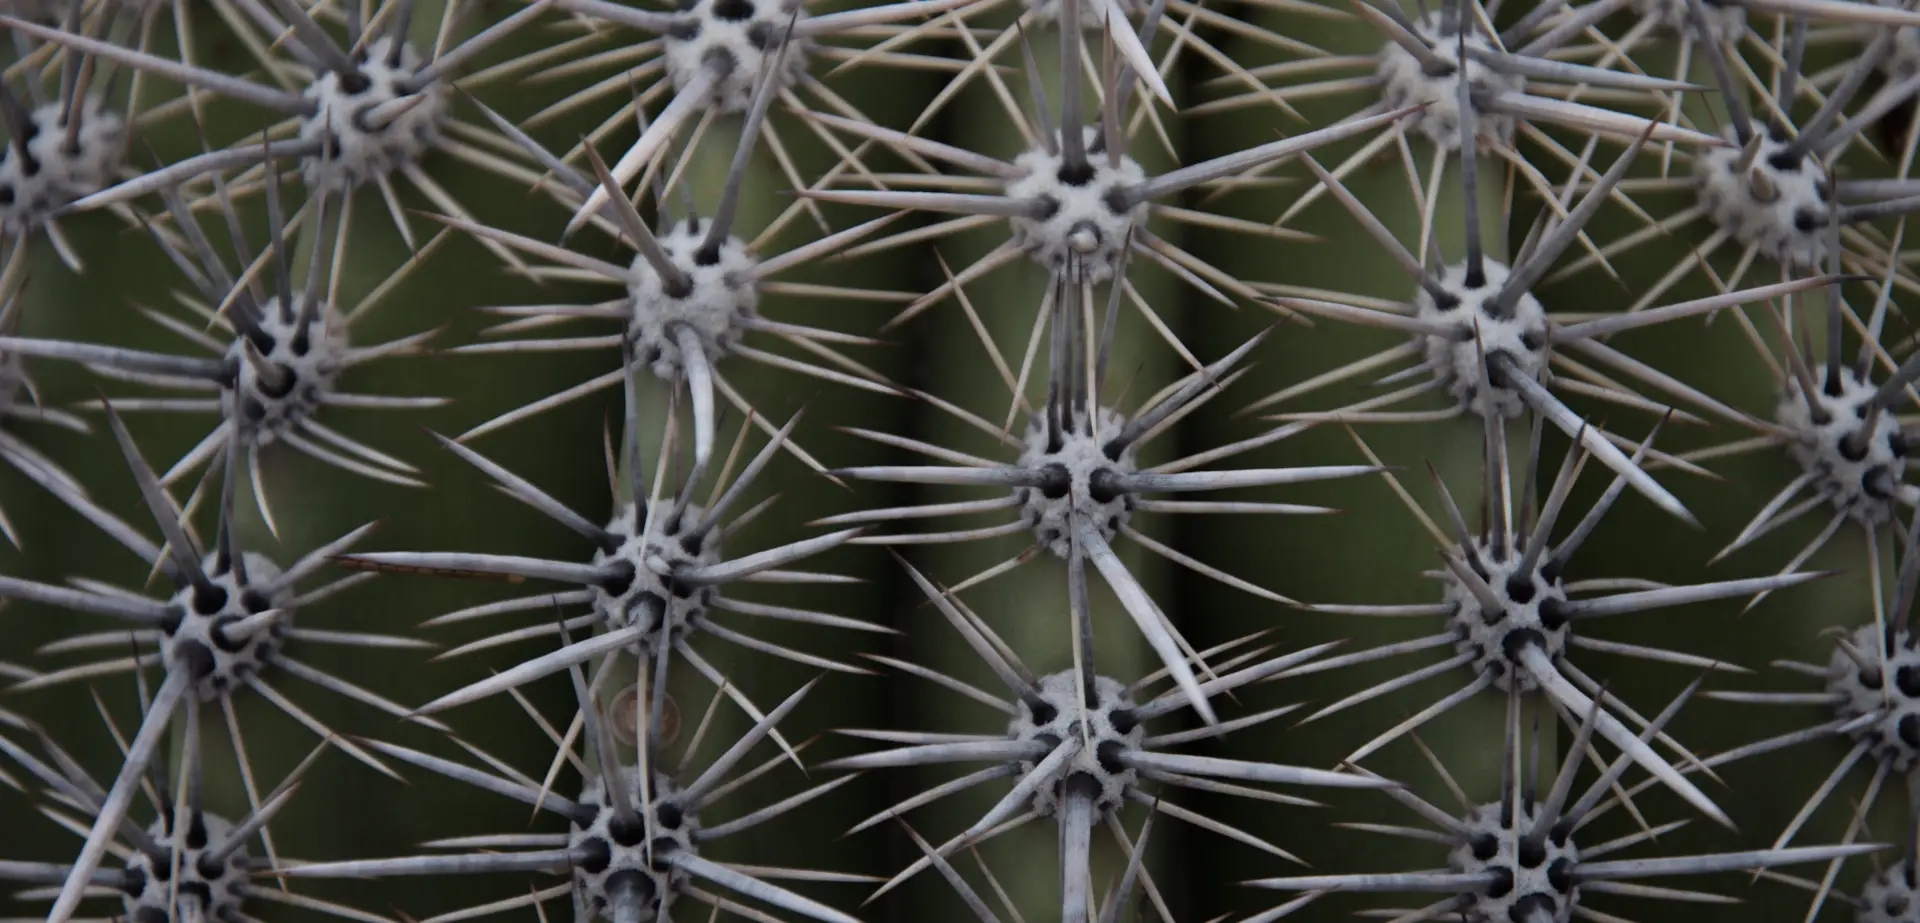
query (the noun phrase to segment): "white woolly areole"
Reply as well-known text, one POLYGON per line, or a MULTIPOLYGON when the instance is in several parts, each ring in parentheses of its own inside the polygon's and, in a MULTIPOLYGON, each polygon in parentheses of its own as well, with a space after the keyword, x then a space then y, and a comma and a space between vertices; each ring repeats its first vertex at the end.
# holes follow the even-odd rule
POLYGON ((1524 842, 1536 819, 1535 806, 1523 806, 1516 820, 1499 802, 1479 806, 1462 819, 1466 831, 1464 840, 1449 856, 1450 869, 1465 874, 1492 873, 1500 878, 1493 884, 1461 895, 1467 903, 1459 912, 1466 923, 1509 923, 1513 921, 1568 923, 1580 896, 1573 874, 1580 855, 1570 837, 1544 836, 1537 845, 1524 842))
POLYGON ((1470 288, 1466 262, 1447 266, 1433 281, 1454 299, 1451 305, 1439 302, 1423 287, 1415 296, 1417 319, 1454 328, 1455 334, 1449 339, 1419 333, 1415 339, 1423 346, 1428 367, 1447 392, 1464 407, 1483 418, 1496 413, 1502 418, 1516 418, 1527 406, 1517 392, 1486 375, 1493 387, 1483 388, 1482 361, 1502 354, 1511 360, 1517 373, 1539 381, 1546 375, 1549 324, 1543 307, 1530 292, 1516 299, 1511 316, 1494 316, 1493 300, 1511 274, 1508 267, 1489 259, 1482 259, 1482 284, 1470 288))
POLYGON ((674 380, 685 370, 676 330, 687 328, 696 334, 710 364, 730 354, 743 337, 745 324, 755 316, 759 292, 749 276, 757 263, 739 238, 730 236, 719 246, 716 261, 704 265, 697 257, 708 220, 690 219, 676 222, 656 238, 671 263, 691 278, 689 291, 676 294, 642 257, 634 258, 628 290, 631 314, 626 334, 637 357, 662 379, 674 380))
POLYGON ((1916 649, 1914 636, 1906 632, 1897 633, 1883 663, 1878 626, 1870 623, 1855 630, 1848 639, 1855 651, 1880 670, 1863 670, 1848 652, 1836 648, 1828 664, 1827 691, 1844 698, 1836 704, 1836 716, 1847 720, 1876 715, 1872 724, 1852 733, 1853 740, 1869 742, 1871 755, 1894 773, 1906 774, 1920 762, 1920 649, 1916 649))
POLYGON ((370 41, 353 59, 359 70, 346 77, 334 71, 321 72, 302 95, 317 106, 317 111, 300 122, 299 137, 303 143, 326 142, 320 151, 302 160, 302 176, 310 191, 344 191, 418 162, 441 138, 443 126, 450 116, 445 82, 436 80, 412 92, 411 82, 424 61, 411 46, 387 36, 370 41), (409 96, 418 102, 396 114, 391 110, 375 113, 375 108, 409 96))
MULTIPOLYGON (((808 19, 799 0, 694 0, 690 5, 684 1, 675 26, 665 35, 664 56, 666 71, 676 90, 685 88, 702 72, 722 74, 710 97, 723 113, 739 113, 749 108, 754 90, 776 58, 778 39, 797 10, 800 23, 808 19)), ((780 71, 775 76, 778 89, 790 86, 805 73, 812 41, 796 36, 789 40, 780 71)))
POLYGON ((296 296, 291 309, 292 321, 282 315, 283 298, 275 297, 262 305, 260 323, 265 338, 253 344, 272 371, 264 376, 244 355, 246 335, 237 335, 227 351, 227 360, 237 368, 234 384, 221 390, 222 418, 233 422, 247 439, 258 445, 270 444, 317 411, 343 368, 349 349, 344 321, 337 313, 322 305, 303 323, 301 312, 307 302, 303 295, 296 296))
POLYGON ((1509 546, 1498 550, 1478 539, 1471 548, 1457 549, 1470 567, 1483 578, 1503 605, 1492 612, 1449 570, 1442 579, 1443 600, 1455 608, 1446 623, 1455 638, 1455 651, 1474 656, 1468 667, 1475 673, 1492 673, 1500 690, 1508 690, 1517 679, 1521 692, 1538 688, 1531 674, 1520 665, 1520 654, 1526 646, 1536 647, 1557 663, 1562 655, 1570 632, 1568 617, 1557 608, 1568 597, 1560 579, 1543 574, 1538 561, 1528 573, 1518 572, 1522 550, 1509 546))
POLYGON ((121 115, 107 108, 102 97, 94 93, 83 100, 79 131, 69 146, 64 108, 56 101, 39 106, 30 113, 25 157, 11 141, 0 149, 0 230, 15 234, 38 226, 52 211, 80 197, 102 190, 117 178, 125 147, 126 127, 121 115))
POLYGON ((1059 274, 1069 271, 1069 256, 1075 257, 1080 271, 1073 281, 1105 282, 1114 276, 1133 224, 1146 221, 1148 207, 1145 203, 1129 204, 1125 193, 1145 181, 1144 171, 1134 160, 1123 155, 1117 168, 1110 166, 1106 154, 1097 148, 1101 134, 1096 127, 1083 130, 1088 153, 1088 170, 1081 176, 1064 171, 1061 157, 1037 148, 1018 155, 1015 162, 1026 174, 1006 184, 1005 196, 1020 201, 1038 203, 1044 210, 1042 218, 1017 217, 1010 220, 1015 240, 1035 261, 1059 274))
MULTIPOLYGON (((1633 8, 1644 17, 1653 19, 1658 25, 1671 32, 1699 40, 1699 30, 1695 29, 1689 15, 1687 0, 1634 0, 1633 8)), ((1735 40, 1745 31, 1746 17, 1744 8, 1717 0, 1702 0, 1701 9, 1706 29, 1715 43, 1725 43, 1735 40)))
POLYGON ((1134 498, 1129 494, 1095 485, 1096 472, 1131 474, 1137 470, 1132 445, 1125 447, 1113 458, 1105 448, 1122 431, 1126 419, 1115 410, 1099 408, 1097 426, 1089 426, 1084 411, 1073 413, 1066 428, 1058 434, 1058 442, 1051 442, 1045 412, 1030 417, 1024 436, 1024 447, 1017 463, 1024 470, 1049 472, 1047 485, 1017 488, 1013 493, 1022 500, 1022 517, 1031 526, 1037 539, 1062 559, 1069 555, 1072 525, 1076 520, 1088 522, 1107 540, 1130 518, 1134 498))
POLYGON ((130 850, 124 868, 129 880, 121 890, 126 923, 166 923, 194 919, 216 923, 244 920, 241 909, 248 892, 248 852, 243 843, 221 864, 211 855, 226 846, 233 826, 224 819, 201 812, 191 812, 179 848, 178 879, 174 881, 174 832, 164 816, 147 827, 145 833, 170 853, 161 864, 140 850, 130 850), (190 902, 198 904, 198 913, 172 912, 190 902))
MULTIPOLYGON (((1067 780, 1077 775, 1086 777, 1099 787, 1094 809, 1101 815, 1121 807, 1127 791, 1137 783, 1136 771, 1119 763, 1117 754, 1142 747, 1145 731, 1132 711, 1135 705, 1121 682, 1097 675, 1084 711, 1081 707, 1077 671, 1067 670, 1041 678, 1037 692, 1024 697, 1008 731, 1013 740, 1041 742, 1050 749, 1072 739, 1087 739, 1092 746, 1083 748, 1057 772, 1057 777, 1039 787, 1033 801, 1034 810, 1050 816, 1060 808, 1067 780)), ((1038 760, 1017 763, 1022 778, 1037 768, 1038 760)))
POLYGON ((1499 610, 1486 610, 1475 595, 1449 571, 1440 582, 1443 600, 1454 608, 1446 623, 1453 634, 1453 651, 1474 655, 1469 667, 1476 674, 1492 674, 1502 692, 1519 679, 1522 691, 1532 691, 1538 684, 1520 663, 1523 647, 1537 647, 1556 662, 1567 649, 1569 621, 1558 605, 1567 601, 1567 591, 1556 576, 1550 579, 1540 571, 1540 561, 1524 574, 1518 571, 1522 552, 1509 541, 1504 549, 1496 549, 1478 538, 1470 549, 1456 549, 1501 601, 1499 610))
POLYGON ((1868 403, 1877 389, 1843 366, 1838 377, 1839 394, 1828 394, 1825 387, 1827 367, 1821 364, 1812 371, 1816 387, 1812 397, 1824 420, 1815 418, 1796 377, 1791 376, 1776 411, 1776 421, 1794 434, 1787 449, 1813 478, 1812 489, 1827 498, 1835 510, 1844 512, 1866 525, 1879 525, 1893 520, 1896 502, 1909 502, 1914 490, 1902 482, 1907 468, 1907 444, 1894 413, 1882 411, 1870 432, 1864 431, 1868 403))
POLYGON ((166 619, 162 622, 161 659, 169 668, 193 671, 190 692, 202 701, 212 701, 235 690, 274 661, 293 623, 295 595, 289 587, 269 598, 257 588, 280 577, 281 569, 267 557, 247 551, 243 555, 250 589, 241 589, 231 569, 215 573, 216 555, 208 555, 201 568, 215 592, 205 594, 190 585, 173 594, 166 619), (269 609, 280 609, 281 617, 244 637, 231 631, 236 622, 269 609))
MULTIPOLYGON (((1751 129, 1759 139, 1760 151, 1744 174, 1738 170, 1744 155, 1739 146, 1707 148, 1694 158, 1694 177, 1699 201, 1715 224, 1743 245, 1757 246, 1759 252, 1790 266, 1820 266, 1827 257, 1826 231, 1834 212, 1832 179, 1827 170, 1810 155, 1792 161, 1782 155, 1792 140, 1772 134, 1764 124, 1754 121, 1751 129)), ((1737 139, 1730 124, 1722 129, 1721 136, 1730 142, 1737 139)))
POLYGON ((671 519, 668 499, 658 511, 664 521, 647 523, 644 511, 631 503, 624 504, 605 529, 619 543, 614 548, 595 551, 594 566, 619 565, 633 575, 624 582, 592 587, 594 609, 613 630, 642 625, 644 634, 638 645, 650 651, 672 644, 696 628, 717 594, 716 586, 692 587, 673 578, 675 571, 709 566, 720 562, 720 529, 717 525, 696 537, 692 533, 704 514, 702 508, 690 504, 681 516, 671 519), (641 534, 651 524, 650 534, 641 534))
POLYGON ((1873 875, 1864 885, 1856 905, 1855 923, 1920 923, 1920 894, 1916 894, 1916 883, 1913 877, 1913 862, 1904 859, 1894 865, 1873 875))
POLYGON ((582 825, 576 820, 569 826, 568 849, 589 854, 587 858, 573 863, 572 873, 575 901, 600 919, 614 920, 613 904, 627 893, 640 900, 642 921, 655 919, 665 895, 685 884, 687 875, 664 858, 675 850, 698 854, 694 842, 699 826, 698 816, 680 801, 681 788, 669 777, 655 770, 647 800, 641 799, 639 770, 635 767, 622 767, 619 779, 634 815, 651 823, 623 825, 610 802, 603 779, 596 773, 588 778, 578 802, 597 812, 591 824, 582 825), (653 861, 649 861, 648 825, 654 834, 651 846, 653 861))
MULTIPOLYGON (((1525 86, 1524 77, 1499 73, 1471 56, 1471 51, 1497 52, 1492 43, 1478 31, 1443 30, 1439 10, 1416 19, 1413 31, 1449 66, 1444 74, 1428 75, 1419 60, 1395 42, 1387 41, 1379 51, 1376 73, 1382 83, 1382 98, 1388 109, 1427 104, 1427 108, 1408 117, 1411 126, 1445 152, 1460 149, 1459 62, 1462 43, 1470 50, 1463 71, 1475 100, 1506 92, 1521 92, 1525 86)), ((1516 127, 1515 117, 1476 109, 1476 135, 1484 145, 1503 146, 1511 143, 1516 127)))

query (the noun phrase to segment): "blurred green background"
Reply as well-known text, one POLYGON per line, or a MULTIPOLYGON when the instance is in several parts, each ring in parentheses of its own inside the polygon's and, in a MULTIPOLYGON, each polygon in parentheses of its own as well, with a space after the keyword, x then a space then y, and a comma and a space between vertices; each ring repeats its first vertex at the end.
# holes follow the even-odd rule
MULTIPOLYGON (((425 413, 329 409, 323 421, 422 467, 432 487, 416 491, 362 480, 289 452, 273 452, 267 473, 281 536, 247 521, 246 539, 281 563, 370 520, 382 525, 363 549, 456 550, 584 559, 579 538, 487 488, 481 474, 438 448, 422 427, 447 435, 613 367, 612 353, 404 357, 355 369, 342 384, 359 393, 452 396, 450 407, 425 413)), ((1135 517, 1148 533, 1203 561, 1304 602, 1409 603, 1435 599, 1431 542, 1378 477, 1245 493, 1340 508, 1329 517, 1135 517)), ((1706 525, 1695 532, 1628 493, 1583 550, 1569 577, 1629 576, 1680 583, 1772 573, 1825 522, 1816 513, 1710 568, 1705 563, 1797 470, 1777 451, 1715 461, 1716 479, 1659 473, 1706 525)), ((283 855, 338 860, 407 854, 424 839, 528 829, 524 808, 415 770, 401 786, 334 752, 272 827, 283 855)), ((1737 601, 1616 618, 1595 631, 1604 638, 1721 657, 1761 672, 1715 685, 1810 692, 1769 660, 1826 660, 1818 630, 1871 618, 1861 530, 1848 526, 1808 567, 1845 569, 1840 577, 1775 595, 1744 616, 1737 601)), ((25 333, 174 351, 190 347, 134 312, 137 305, 165 309, 183 280, 144 234, 98 212, 67 220, 88 270, 75 276, 36 242, 25 333)), ((746 597, 891 624, 897 637, 753 623, 754 635, 845 661, 872 652, 927 664, 988 688, 993 684, 882 549, 845 546, 816 563, 866 582, 844 587, 760 587, 746 597)), ((773 420, 807 407, 800 443, 830 466, 919 461, 834 429, 857 425, 992 455, 990 442, 928 405, 816 382, 733 359, 723 370, 773 420)), ((1322 238, 1303 243, 1166 223, 1155 231, 1237 277, 1406 299, 1413 287, 1333 200, 1321 200, 1294 223, 1322 238)), ((957 771, 875 772, 743 840, 715 847, 718 858, 889 876, 910 859, 913 844, 888 824, 842 839, 849 825, 957 771)), ((1335 828, 1334 822, 1414 823, 1415 818, 1379 794, 1288 790, 1327 803, 1311 810, 1179 792, 1182 805, 1241 827, 1328 873, 1413 870, 1445 864, 1439 847, 1335 828)), ((1261 631, 1279 651, 1345 638, 1348 650, 1431 633, 1431 621, 1341 617, 1281 607, 1141 553, 1121 539, 1125 557, 1197 648, 1261 631)), ((363 344, 439 328, 436 346, 474 342, 486 305, 601 300, 605 289, 526 282, 467 237, 455 236, 352 333, 363 344)), ((1243 379, 1144 454, 1162 461, 1256 434, 1271 425, 1233 412, 1266 394, 1400 341, 1401 335, 1327 322, 1278 325, 1243 379)), ((608 513, 600 433, 619 424, 618 392, 608 391, 475 441, 473 446, 593 519, 608 513)), ((1736 835, 1697 821, 1635 855, 1756 848, 1768 844, 1846 751, 1831 740, 1729 768, 1705 788, 1742 826, 1736 835)), ((1267 853, 1163 817, 1153 831, 1153 876, 1176 920, 1248 914, 1281 898, 1237 886, 1242 879, 1304 873, 1267 853)), ((1000 717, 926 682, 887 673, 830 677, 782 727, 795 742, 836 727, 996 732, 1000 717)), ((958 306, 950 300, 855 356, 894 379, 998 419, 1008 396, 958 306)), ((4 573, 48 581, 83 576, 138 586, 149 568, 10 470, 0 491, 27 547, 0 550, 4 573)), ((1749 412, 1770 414, 1776 386, 1737 326, 1690 320, 1616 338, 1621 349, 1749 412)), ((1466 680, 1452 673, 1301 728, 1288 718, 1187 751, 1323 767, 1466 680)), ((486 582, 385 575, 297 616, 301 626, 400 634, 443 612, 534 589, 486 582)), ((736 555, 814 534, 807 521, 848 510, 959 499, 958 490, 865 484, 842 490, 780 455, 750 499, 782 494, 780 504, 727 546, 736 555)), ((965 595, 1038 672, 1067 668, 1064 567, 1048 555, 965 595)), ((417 653, 307 647, 305 661, 415 705, 544 649, 538 642, 437 663, 417 653)), ((526 892, 529 876, 302 884, 298 891, 413 920, 526 892)), ((1258 305, 1228 309, 1139 260, 1131 275, 1160 316, 1204 362, 1277 322, 1258 305)), ((1421 464, 1431 460, 1468 503, 1479 464, 1477 425, 1365 427, 1365 438, 1431 511, 1436 501, 1421 464)), ((567 214, 545 197, 436 154, 428 171, 483 221, 556 240, 567 214)), ((1748 901, 1738 908, 1596 898, 1593 907, 1634 920, 1800 920, 1804 893, 1730 874, 1697 885, 1748 901)), ((1491 796, 1499 749, 1500 699, 1485 696, 1434 722, 1422 736, 1477 797, 1491 796)), ((17 430, 69 468, 103 503, 153 533, 112 441, 22 423, 17 430)), ((118 760, 85 685, 0 697, 0 706, 39 718, 104 783, 118 760)), ((1604 312, 1623 308, 1699 236, 1640 248, 1614 261, 1624 285, 1591 271, 1537 292, 1551 311, 1604 312)), ((1047 919, 1057 905, 1053 830, 1040 822, 979 850, 1028 919, 1047 919)), ((1818 708, 1776 709, 1698 701, 1675 721, 1675 736, 1703 755, 1824 719, 1818 708)), ((551 758, 551 743, 508 697, 445 714, 464 740, 537 777, 551 758)), ((945 73, 865 65, 826 80, 881 125, 905 127, 948 77, 945 73)), ((1223 719, 1292 701, 1318 706, 1445 656, 1435 652, 1250 688, 1222 706, 1223 719)), ((1266 106, 1224 117, 1161 116, 1182 164, 1309 128, 1266 106)), ((1018 362, 1046 277, 1023 259, 966 289, 1009 361, 1018 362)), ((870 920, 963 919, 965 911, 938 876, 927 874, 870 906, 863 885, 796 884, 797 889, 870 920)), ((943 279, 929 248, 807 265, 792 279, 903 292, 926 292, 943 279)), ((1370 54, 1379 43, 1364 24, 1247 2, 1207 9, 1339 54, 1370 54)), ((344 300, 354 304, 407 255, 372 190, 362 190, 344 272, 344 300)), ((976 80, 922 134, 1009 159, 1021 144, 994 96, 976 80)), ((276 684, 331 727, 463 758, 447 741, 286 677, 276 684)), ((310 733, 249 696, 239 706, 258 783, 269 788, 311 748, 310 733)), ((1129 310, 1112 376, 1129 410, 1179 372, 1179 359, 1129 310)), ((44 667, 38 646, 107 625, 45 607, 15 604, 0 614, 0 659, 44 667)), ((66 861, 79 843, 12 791, 0 798, 0 856, 66 861)), ((1694 677, 1691 670, 1582 653, 1587 670, 1648 715, 1694 677)), ((770 708, 815 671, 711 642, 702 646, 740 688, 770 708)), ((760 312, 778 320, 873 334, 898 304, 766 297, 760 312)), ((1101 669, 1126 681, 1155 663, 1101 582, 1094 579, 1101 669)), ((1396 156, 1366 164, 1347 183, 1407 241, 1418 223, 1396 156)), ((1236 460, 1244 467, 1363 462, 1346 432, 1327 425, 1236 460)), ((479 93, 497 111, 520 120, 611 72, 555 80, 512 80, 479 93)), ((1027 547, 1017 535, 973 547, 906 550, 935 579, 953 583, 1027 547)), ((133 423, 147 457, 162 468, 197 443, 212 421, 154 414, 133 423)), ((30 363, 43 400, 55 406, 133 390, 51 362, 30 363)), ((1269 222, 1311 182, 1290 166, 1291 185, 1239 189, 1203 207, 1269 222)), ((916 830, 940 839, 970 824, 1001 792, 992 785, 912 814, 916 830)), ((763 151, 737 227, 755 235, 791 198, 763 151)), ((1446 807, 1447 793, 1414 747, 1402 740, 1368 763, 1446 807)), ((242 72, 249 60, 206 4, 191 3, 201 61, 242 72)), ((781 766, 716 813, 742 814, 821 780, 781 766)), ((1859 767, 1796 842, 1836 841, 1868 773, 1859 767)), ((177 118, 142 130, 133 150, 176 159, 197 149, 192 124, 177 118)), ((773 115, 807 177, 820 175, 835 158, 787 112, 773 115)), ((1290 57, 1253 38, 1203 26, 1199 33, 1247 68, 1290 57)), ((218 102, 208 108, 214 143, 232 142, 263 127, 258 111, 218 102)), ((536 133, 561 150, 605 118, 618 94, 536 133)), ((214 745, 207 763, 214 804, 244 813, 233 762, 214 745)), ((113 678, 92 687, 125 733, 138 721, 131 681, 113 678)), ((1187 51, 1168 79, 1184 103, 1220 71, 1187 51)), ((552 18, 505 43, 484 60, 507 60, 568 35, 552 18)), ((1005 238, 997 227, 938 245, 956 271, 1005 238)), ((697 157, 687 175, 704 209, 716 200, 727 157, 697 157)), ((1356 909, 1427 902, 1335 897, 1297 914, 1300 920, 1340 920, 1356 909)), ((557 677, 526 689, 532 703, 563 727, 572 697, 557 677)), ((1739 437, 1727 427, 1670 426, 1662 445, 1698 448, 1739 437)), ((714 689, 682 669, 674 693, 685 722, 700 715, 714 689)), ((418 633, 448 647, 518 622, 508 617, 418 633)), ((1869 829, 1876 840, 1899 840, 1902 795, 1891 785, 1869 829)), ((1460 256, 1458 188, 1448 189, 1436 219, 1448 258, 1460 256)), ((1358 93, 1298 103, 1312 126, 1359 108, 1358 93)), ((1283 409, 1330 408, 1370 394, 1365 377, 1283 409)), ((513 1, 465 2, 464 33, 519 8, 513 1)), ((1690 816, 1667 792, 1637 799, 1650 823, 1690 816)), ((867 745, 828 733, 806 753, 810 763, 863 750, 867 745)), ((1590 226, 1603 243, 1639 226, 1611 205, 1590 226)), ((1131 149, 1151 173, 1175 164, 1145 130, 1131 149)), ((819 235, 805 219, 791 223, 766 252, 775 254, 819 235)), ((1568 507, 1583 512, 1607 482, 1592 464, 1568 507)), ((1647 415, 1600 407, 1608 426, 1639 438, 1647 415)), ((1539 206, 1523 189, 1506 221, 1517 240, 1539 206)), ((720 119, 701 151, 730 151, 739 119, 720 119)), ((722 706, 706 754, 748 724, 722 706)), ((422 1, 414 38, 429 42, 442 4, 422 1)), ((248 911, 270 921, 311 915, 293 907, 259 904, 248 911)), ((1666 300, 1709 294, 1707 279, 1694 272, 1666 300)), ((1044 72, 1058 52, 1051 28, 1034 33, 1044 72)), ((1593 842, 1626 832, 1630 819, 1614 815, 1597 826, 1593 842)), ((258 199, 244 206, 255 246, 265 239, 258 199)), ((589 233, 581 245, 614 260, 631 256, 589 233)), ((1685 205, 1685 195, 1642 199, 1657 216, 1685 205)), ((1549 431, 1543 467, 1552 472, 1566 443, 1549 431)), ((952 57, 965 49, 945 37, 916 47, 952 57)), ((0 916, 36 918, 44 903, 18 902, 0 916)), ((1839 880, 1850 890, 1871 866, 1856 860, 1839 880)), ((633 133, 626 128, 600 149, 611 161, 633 133)), ((1104 836, 1096 888, 1115 870, 1104 836)), ((1488 163, 1486 174, 1494 202, 1506 171, 1488 163)), ((828 208, 837 229, 867 214, 828 208)), ((1001 58, 1019 94, 1018 56, 1001 58)), ((1503 210, 1485 208, 1489 237, 1503 210)), ((1851 912, 1830 900, 1825 919, 1851 912)))

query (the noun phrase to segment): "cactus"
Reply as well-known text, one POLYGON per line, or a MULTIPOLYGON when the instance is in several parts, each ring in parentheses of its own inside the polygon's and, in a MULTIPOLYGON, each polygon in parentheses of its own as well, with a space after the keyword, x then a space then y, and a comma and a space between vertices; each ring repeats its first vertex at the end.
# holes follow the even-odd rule
POLYGON ((1920 793, 1920 515, 1907 461, 1920 366, 1907 308, 1920 294, 1904 224, 1920 206, 1920 11, 1861 0, 1024 1, 687 0, 671 11, 620 0, 38 0, 0 5, 0 533, 0 875, 29 918, 156 923, 520 919, 981 920, 1447 920, 1524 923, 1635 920, 1915 921, 1920 793))

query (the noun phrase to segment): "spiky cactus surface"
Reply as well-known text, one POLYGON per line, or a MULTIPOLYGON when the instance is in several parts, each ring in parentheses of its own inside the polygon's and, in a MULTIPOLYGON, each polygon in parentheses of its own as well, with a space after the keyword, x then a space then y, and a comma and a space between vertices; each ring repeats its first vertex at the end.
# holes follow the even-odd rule
POLYGON ((1920 10, 1854 0, 1274 0, 789 2, 765 0, 0 0, 0 684, 0 920, 262 923, 514 920, 1090 920, 1843 921, 1919 921, 1920 488, 1906 479, 1920 411, 1919 283, 1905 222, 1920 206, 1920 10))

